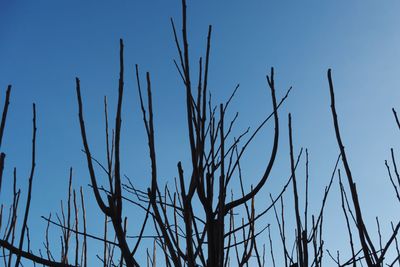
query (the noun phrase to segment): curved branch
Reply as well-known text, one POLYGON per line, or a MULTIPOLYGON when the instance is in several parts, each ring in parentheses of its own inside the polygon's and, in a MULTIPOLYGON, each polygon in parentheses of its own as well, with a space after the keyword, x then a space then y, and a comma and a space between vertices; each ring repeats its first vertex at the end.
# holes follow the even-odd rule
POLYGON ((79 120, 81 132, 82 139, 86 156, 88 168, 90 176, 92 186, 96 201, 103 213, 104 213, 109 216, 111 215, 109 207, 106 206, 102 199, 98 189, 96 178, 92 161, 92 159, 87 139, 84 120, 83 115, 83 111, 81 94, 80 87, 80 82, 79 78, 76 78, 76 88, 78 104, 79 114, 79 120))
POLYGON ((274 136, 274 141, 270 159, 266 168, 264 175, 254 189, 241 198, 233 201, 226 204, 224 211, 224 214, 227 214, 231 209, 241 205, 255 196, 260 190, 263 186, 267 180, 269 176, 276 157, 277 152, 278 148, 279 132, 279 121, 278 117, 277 104, 275 92, 274 77, 274 70, 275 69, 271 68, 271 77, 267 76, 268 84, 271 90, 271 94, 273 106, 274 114, 275 131, 274 136))

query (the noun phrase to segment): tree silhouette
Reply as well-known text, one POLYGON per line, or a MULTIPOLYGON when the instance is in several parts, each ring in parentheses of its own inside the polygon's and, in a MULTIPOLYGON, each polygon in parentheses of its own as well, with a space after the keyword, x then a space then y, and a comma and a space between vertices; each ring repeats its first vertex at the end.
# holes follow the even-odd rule
MULTIPOLYGON (((379 239, 375 242, 365 223, 355 181, 351 171, 339 128, 331 70, 327 72, 333 123, 339 151, 329 182, 323 193, 318 212, 310 217, 309 204, 309 159, 308 150, 300 149, 296 156, 293 141, 292 115, 288 113, 290 175, 278 194, 274 198, 271 194, 268 204, 257 204, 261 212, 255 213, 256 196, 261 196, 275 163, 280 135, 280 108, 291 92, 291 87, 283 94, 276 89, 274 68, 267 76, 267 84, 271 97, 272 107, 270 112, 254 131, 246 130, 238 136, 232 137, 237 114, 229 122, 226 115, 239 86, 234 89, 227 101, 214 106, 208 86, 212 26, 209 25, 204 59, 199 57, 196 77, 193 79, 188 37, 186 0, 182 0, 182 34, 178 35, 174 20, 170 19, 179 60, 173 61, 184 86, 190 166, 184 168, 181 162, 177 162, 177 177, 172 188, 159 182, 155 136, 151 77, 148 71, 145 76, 145 90, 140 80, 141 74, 136 64, 137 89, 147 140, 151 176, 149 186, 146 190, 138 189, 128 177, 124 178, 120 167, 121 155, 120 149, 123 99, 124 95, 124 42, 120 40, 118 96, 114 128, 110 130, 107 98, 104 98, 104 112, 107 162, 103 165, 92 153, 84 118, 84 99, 79 78, 75 78, 80 130, 93 195, 104 219, 104 231, 102 236, 90 233, 87 228, 85 201, 82 189, 78 193, 72 186, 72 167, 70 171, 67 198, 55 220, 52 216, 42 217, 47 223, 43 252, 35 253, 31 248, 28 223, 35 167, 36 125, 36 107, 33 103, 32 158, 25 209, 20 219, 18 210, 21 192, 16 186, 17 175, 15 168, 13 174, 13 198, 8 211, 2 199, 0 214, 0 236, 1 260, 5 266, 21 266, 24 260, 47 266, 88 266, 88 251, 88 239, 93 239, 103 245, 103 256, 96 255, 104 266, 143 266, 145 258, 148 266, 267 266, 265 257, 270 257, 271 266, 322 266, 324 262, 340 266, 379 266, 400 264, 400 254, 397 239, 400 223, 391 224, 392 231, 386 242, 382 242, 379 219, 376 219, 379 239), (335 177, 338 177, 340 203, 346 225, 351 258, 344 261, 339 258, 339 251, 335 257, 324 246, 323 232, 336 229, 324 229, 324 211, 335 177), (241 161, 255 137, 269 121, 274 125, 272 148, 263 173, 249 191, 245 190, 241 167, 241 161), (123 211, 123 207, 130 202, 146 212, 133 243, 126 222, 139 219, 123 211), (264 225, 260 218, 269 212, 275 217, 283 256, 277 257, 271 234, 270 224, 264 225), (49 236, 49 225, 56 225, 61 231, 61 252, 59 258, 51 247, 49 236), (288 193, 291 186, 294 203, 294 218, 286 217, 284 196, 288 193), (296 170, 301 162, 305 162, 305 194, 301 197, 296 170), (136 255, 146 237, 154 241, 146 257, 136 255), (96 166, 107 175, 108 186, 101 185, 96 166), (289 236, 285 224, 289 219, 295 222, 294 236, 289 236), (342 182, 340 161, 348 182, 348 188, 342 182), (240 195, 231 189, 234 182, 239 184, 240 195), (151 236, 145 236, 145 229, 152 225, 151 236), (396 255, 386 260, 390 250, 396 255), (270 255, 266 256, 266 243, 270 249, 270 255), (261 237, 263 232, 268 232, 268 239, 261 237), (242 216, 240 223, 235 218, 242 216), (293 246, 287 245, 293 239, 293 246), (284 95, 279 100, 278 94, 284 95)), ((399 202, 400 178, 393 149, 391 149, 392 166, 385 162, 389 178, 399 202)), ((11 85, 7 87, 0 128, 0 150, 10 101, 11 85)), ((3 189, 2 184, 6 153, 0 152, 0 195, 3 189)), ((393 108, 395 120, 400 130, 397 114, 393 108)))

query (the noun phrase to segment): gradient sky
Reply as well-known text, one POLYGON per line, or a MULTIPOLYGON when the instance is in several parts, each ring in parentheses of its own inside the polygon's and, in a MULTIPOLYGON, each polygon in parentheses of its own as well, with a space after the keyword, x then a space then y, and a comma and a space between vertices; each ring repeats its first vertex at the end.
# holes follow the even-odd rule
MULTIPOLYGON (((280 146, 272 177, 257 201, 259 210, 268 202, 267 193, 278 193, 289 173, 287 114, 292 112, 295 148, 308 147, 310 154, 310 170, 311 210, 317 212, 324 187, 328 183, 338 152, 331 116, 326 70, 332 67, 336 93, 337 107, 343 138, 355 179, 368 226, 375 230, 375 216, 380 216, 384 238, 391 220, 399 220, 394 214, 397 205, 383 161, 389 159, 391 146, 398 152, 400 135, 391 113, 391 107, 400 107, 400 15, 400 2, 392 0, 284 1, 259 0, 249 1, 208 1, 188 1, 189 37, 193 67, 205 50, 208 23, 213 25, 209 86, 216 104, 227 99, 236 84, 240 82, 240 89, 231 107, 230 117, 239 111, 239 121, 235 130, 237 134, 249 126, 253 129, 272 110, 265 77, 271 66, 275 67, 278 96, 283 96, 289 87, 293 85, 293 91, 280 112, 281 128, 280 146)), ((178 161, 188 162, 183 87, 172 61, 177 56, 169 20, 172 16, 180 27, 180 1, 146 1, 140 0, 100 1, 0 0, 0 86, 3 99, 6 85, 13 84, 9 114, 2 149, 7 153, 4 190, 10 190, 12 168, 16 165, 24 201, 30 165, 31 133, 31 103, 36 102, 38 117, 37 163, 29 225, 34 231, 32 245, 36 252, 40 249, 46 223, 39 216, 59 212, 59 201, 66 197, 69 166, 74 167, 74 187, 84 186, 91 220, 92 233, 100 233, 103 220, 87 185, 89 181, 79 132, 74 77, 80 77, 88 132, 93 154, 104 163, 105 158, 103 108, 103 96, 108 95, 111 111, 115 105, 118 81, 118 51, 119 37, 125 41, 126 90, 123 109, 122 172, 132 178, 138 187, 145 188, 149 185, 149 160, 135 83, 134 64, 138 64, 143 72, 150 71, 152 76, 156 135, 160 180, 172 183, 178 161)), ((342 249, 346 255, 347 235, 337 233, 345 223, 339 204, 339 192, 336 179, 326 209, 326 248, 331 250, 342 249)), ((264 169, 272 142, 270 125, 258 136, 243 162, 247 188, 254 184, 264 169)), ((267 216, 262 223, 276 223, 273 216, 267 216)), ((9 201, 7 194, 1 194, 1 203, 9 201)), ((287 207, 293 206, 288 194, 287 207)), ((58 229, 52 228, 53 234, 59 236, 58 229)), ((304 172, 298 176, 304 179, 304 172)))

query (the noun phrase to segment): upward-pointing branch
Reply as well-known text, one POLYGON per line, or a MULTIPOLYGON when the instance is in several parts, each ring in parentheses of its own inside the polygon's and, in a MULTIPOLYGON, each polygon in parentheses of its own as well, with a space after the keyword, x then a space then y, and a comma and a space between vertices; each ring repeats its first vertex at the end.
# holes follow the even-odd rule
POLYGON ((231 202, 227 203, 224 210, 224 214, 226 214, 233 208, 241 205, 255 196, 260 190, 263 186, 267 180, 269 176, 276 157, 277 152, 278 148, 279 132, 279 127, 278 110, 275 91, 274 78, 274 70, 272 67, 270 76, 267 76, 267 80, 271 91, 272 102, 273 106, 274 118, 275 129, 273 146, 270 158, 264 174, 254 189, 252 190, 244 196, 238 199, 231 202))
MULTIPOLYGON (((20 236, 19 249, 19 251, 23 251, 22 250, 25 234, 25 230, 27 227, 27 222, 29 214, 31 198, 32 186, 35 167, 36 163, 35 164, 35 159, 36 137, 36 107, 34 103, 33 105, 33 122, 32 153, 32 162, 30 174, 29 178, 28 193, 27 200, 24 217, 20 236)), ((15 266, 18 267, 21 259, 22 254, 18 254, 16 259, 15 266)))
MULTIPOLYGON (((333 119, 336 137, 342 158, 343 163, 348 181, 355 210, 356 215, 357 227, 362 248, 366 261, 368 266, 373 266, 371 255, 369 252, 369 248, 366 241, 365 233, 367 232, 364 223, 362 216, 361 208, 359 202, 355 184, 352 175, 347 159, 345 151, 344 146, 341 139, 339 127, 335 105, 334 89, 331 74, 331 69, 328 69, 327 75, 328 77, 330 93, 331 103, 331 111, 333 119)), ((372 250, 372 254, 376 257, 376 252, 372 250)))
POLYGON ((97 182, 92 161, 92 157, 90 151, 87 139, 84 120, 83 115, 83 111, 81 94, 80 87, 80 82, 79 78, 76 78, 76 89, 78 102, 80 129, 81 127, 81 134, 83 143, 89 171, 92 186, 95 197, 98 204, 103 213, 109 216, 111 216, 109 207, 106 206, 102 199, 98 189, 97 182))

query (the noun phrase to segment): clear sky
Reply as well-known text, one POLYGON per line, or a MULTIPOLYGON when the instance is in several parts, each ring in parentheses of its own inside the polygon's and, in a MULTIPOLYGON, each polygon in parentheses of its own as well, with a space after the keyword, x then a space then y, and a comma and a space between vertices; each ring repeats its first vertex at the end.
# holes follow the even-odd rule
MULTIPOLYGON (((284 1, 270 0, 238 1, 206 1, 188 1, 189 37, 193 66, 204 53, 208 23, 213 25, 209 87, 217 104, 227 99, 236 84, 240 82, 240 89, 232 104, 230 116, 239 111, 238 133, 249 126, 253 128, 272 110, 265 77, 271 66, 275 67, 278 96, 283 96, 289 86, 294 88, 280 115, 282 128, 278 155, 271 179, 257 200, 259 210, 268 202, 267 193, 278 193, 289 173, 289 158, 287 128, 287 113, 292 112, 295 148, 308 147, 310 154, 312 202, 311 208, 316 212, 325 186, 329 180, 338 152, 331 116, 326 70, 332 68, 342 135, 359 192, 368 226, 375 229, 375 216, 380 216, 385 238, 391 220, 396 220, 397 203, 383 161, 389 159, 391 146, 398 152, 400 133, 396 127, 391 112, 391 107, 400 107, 400 15, 400 2, 393 0, 284 1)), ((108 95, 111 111, 115 106, 118 82, 118 51, 119 37, 125 41, 126 89, 123 111, 122 171, 141 188, 149 187, 149 160, 134 78, 134 64, 138 64, 143 72, 149 70, 152 75, 156 134, 160 179, 171 183, 176 174, 176 162, 188 162, 183 86, 173 64, 177 56, 169 20, 172 16, 180 26, 180 1, 155 0, 151 1, 136 0, 100 1, 0 0, 0 84, 2 99, 8 83, 13 85, 9 114, 2 148, 7 155, 4 188, 11 188, 11 170, 16 165, 24 201, 30 165, 31 133, 31 103, 36 102, 38 116, 37 169, 34 181, 32 207, 29 225, 34 231, 32 245, 35 251, 42 247, 45 225, 39 216, 59 211, 59 201, 66 197, 69 166, 74 167, 74 187, 84 186, 88 202, 92 233, 100 233, 103 220, 87 185, 89 181, 79 132, 74 77, 80 77, 89 139, 94 155, 101 161, 105 160, 103 109, 103 96, 108 95)), ((272 124, 255 141, 243 163, 247 187, 256 182, 265 166, 272 140, 272 124)), ((345 224, 339 205, 339 193, 336 179, 326 209, 326 248, 347 250, 347 235, 337 235, 337 230, 345 224)), ((267 216, 263 222, 276 224, 273 216, 267 216)), ((1 202, 7 202, 6 194, 1 194, 1 202)), ((287 206, 292 207, 291 199, 288 195, 287 206)), ((52 228, 54 235, 59 236, 58 229, 52 228)))

